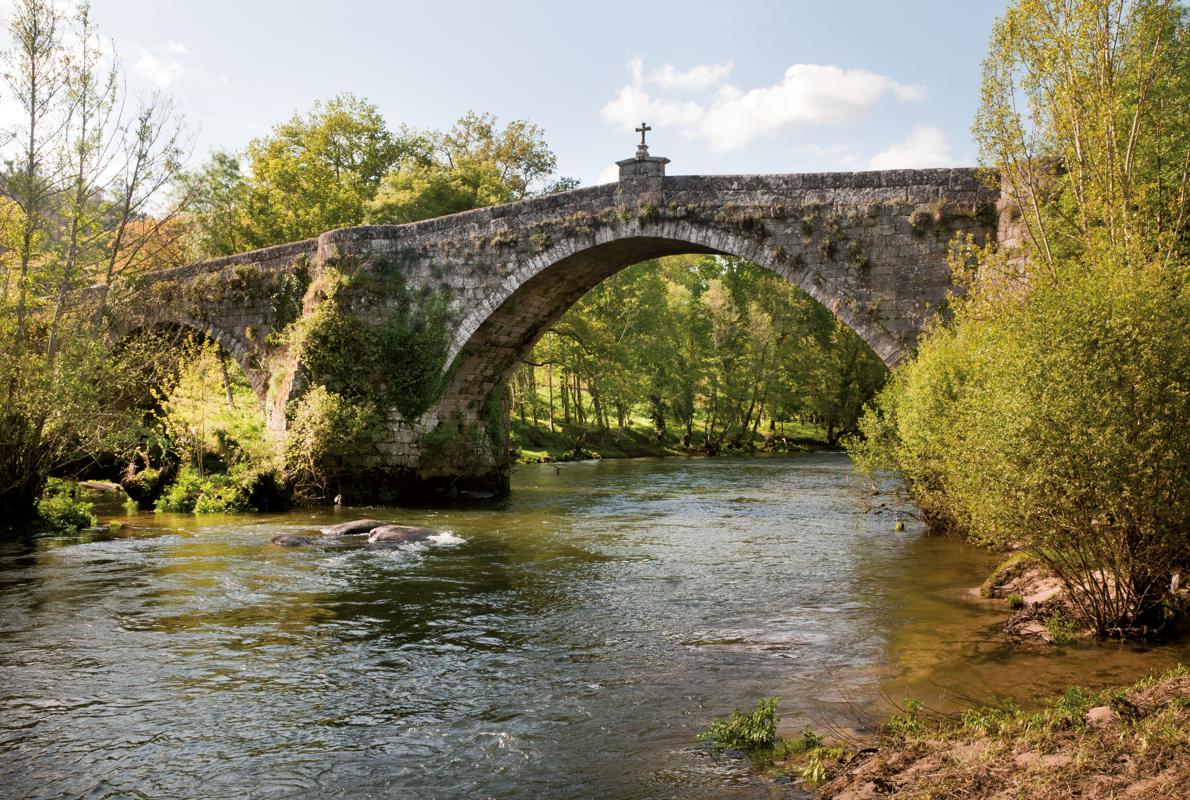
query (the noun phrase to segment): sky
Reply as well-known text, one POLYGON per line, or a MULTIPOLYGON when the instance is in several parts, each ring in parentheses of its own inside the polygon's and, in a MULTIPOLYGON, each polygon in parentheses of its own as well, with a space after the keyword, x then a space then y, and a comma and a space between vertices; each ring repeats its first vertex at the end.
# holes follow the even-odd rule
MULTIPOLYGON (((446 128, 468 110, 494 113, 502 122, 521 118, 540 125, 558 160, 558 172, 590 185, 615 179, 614 161, 632 156, 639 137, 632 129, 647 121, 651 154, 671 158, 668 174, 780 173, 977 164, 970 127, 978 102, 979 76, 992 23, 1006 0, 835 0, 636 2, 471 2, 467 0, 368 3, 361 0, 92 0, 92 18, 122 56, 130 89, 170 93, 193 128, 193 161, 200 164, 214 149, 237 150, 317 100, 348 91, 375 103, 391 127, 446 128)), ((11 0, 0 0, 0 13, 11 7, 11 0)))

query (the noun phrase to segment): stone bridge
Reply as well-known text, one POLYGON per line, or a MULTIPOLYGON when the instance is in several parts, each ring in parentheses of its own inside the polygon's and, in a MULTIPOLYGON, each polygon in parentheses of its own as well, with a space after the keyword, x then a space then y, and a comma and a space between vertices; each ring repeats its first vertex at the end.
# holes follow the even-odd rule
POLYGON ((737 256, 784 276, 834 312, 892 366, 909 354, 925 321, 943 304, 952 286, 946 256, 955 233, 1004 242, 1015 230, 993 189, 972 168, 777 175, 665 176, 666 160, 641 151, 620 163, 620 181, 404 225, 346 228, 306 240, 182 267, 145 278, 113 322, 117 336, 159 324, 190 327, 222 344, 246 372, 268 416, 270 428, 282 441, 303 395, 319 384, 342 394, 368 396, 384 420, 357 443, 354 456, 338 466, 328 497, 341 490, 348 503, 416 496, 425 490, 507 492, 509 470, 503 384, 534 344, 577 299, 605 278, 630 265, 660 256, 693 253, 737 256))

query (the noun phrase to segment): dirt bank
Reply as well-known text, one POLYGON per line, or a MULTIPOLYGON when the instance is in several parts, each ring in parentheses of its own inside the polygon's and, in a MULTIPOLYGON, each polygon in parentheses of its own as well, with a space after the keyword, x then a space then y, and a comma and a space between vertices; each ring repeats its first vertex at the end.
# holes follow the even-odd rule
POLYGON ((888 798, 1055 800, 1070 798, 1124 798, 1142 800, 1185 798, 1190 784, 1190 669, 1180 668, 1125 688, 1094 693, 1072 688, 1037 711, 1025 711, 1013 704, 969 710, 958 716, 936 717, 912 708, 890 720, 871 748, 832 766, 820 796, 837 800, 882 800, 888 798))

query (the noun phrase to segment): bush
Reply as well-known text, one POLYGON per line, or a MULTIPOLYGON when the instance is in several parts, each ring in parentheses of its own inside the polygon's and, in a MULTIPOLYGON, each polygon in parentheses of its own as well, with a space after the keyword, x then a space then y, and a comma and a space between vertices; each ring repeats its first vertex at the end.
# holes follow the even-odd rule
POLYGON ((160 512, 189 513, 193 511, 196 501, 202 491, 202 479, 194 469, 190 467, 180 469, 174 482, 170 484, 155 502, 154 507, 155 511, 160 512))
POLYGON ((50 528, 60 531, 74 530, 92 527, 98 524, 98 520, 92 509, 92 504, 74 499, 67 493, 63 492, 46 497, 40 500, 37 505, 38 516, 50 528))
POLYGON ((250 501, 253 488, 260 477, 254 472, 231 474, 216 473, 202 478, 193 468, 187 467, 180 470, 176 480, 155 503, 155 511, 163 512, 206 514, 247 512, 256 510, 250 501))
POLYGON ((910 736, 921 733, 927 728, 927 721, 924 717, 924 707, 921 702, 908 697, 904 702, 901 712, 892 715, 884 727, 885 731, 891 735, 910 736))
POLYGON ((315 386, 289 406, 285 456, 285 473, 298 499, 306 502, 325 501, 338 492, 342 481, 360 461, 375 451, 374 441, 384 421, 382 414, 366 401, 350 400, 321 386, 315 386))
POLYGON ((1135 268, 1108 259, 1070 269, 1058 280, 1039 281, 1027 295, 1000 304, 993 315, 979 305, 961 308, 953 325, 930 332, 916 360, 902 369, 864 425, 871 434, 857 458, 873 467, 895 462, 912 483, 915 498, 930 518, 958 524, 977 542, 1000 548, 1017 545, 1060 577, 1077 612, 1102 636, 1159 625, 1171 565, 1190 561, 1190 390, 1190 291, 1184 270, 1158 266, 1135 268))
POLYGON ((1067 645, 1075 642, 1077 627, 1074 623, 1055 610, 1045 621, 1046 629, 1054 643, 1060 645, 1067 645))
POLYGON ((137 471, 134 464, 130 464, 121 479, 121 485, 130 499, 137 508, 146 507, 155 503, 167 487, 168 470, 149 467, 137 471))
POLYGON ((774 697, 760 700, 752 712, 747 714, 736 709, 728 720, 715 720, 704 733, 698 734, 698 739, 712 742, 716 747, 733 749, 748 753, 774 748, 777 742, 776 725, 776 708, 780 698, 774 697))
POLYGON ((865 454, 871 466, 892 461, 908 477, 926 515, 958 525, 978 541, 1000 547, 1017 541, 1058 576, 1078 613, 1101 635, 1140 633, 1162 624, 1171 568, 1190 561, 1190 291, 1190 174, 1183 163, 1190 141, 1190 18, 1182 4, 1106 2, 1051 4, 1014 0, 995 24, 984 68, 980 110, 973 128, 985 165, 995 168, 1009 218, 1025 227, 1020 244, 1009 250, 978 246, 971 237, 952 242, 952 271, 969 292, 955 302, 953 320, 926 333, 916 359, 902 369, 865 428, 874 436, 865 454))

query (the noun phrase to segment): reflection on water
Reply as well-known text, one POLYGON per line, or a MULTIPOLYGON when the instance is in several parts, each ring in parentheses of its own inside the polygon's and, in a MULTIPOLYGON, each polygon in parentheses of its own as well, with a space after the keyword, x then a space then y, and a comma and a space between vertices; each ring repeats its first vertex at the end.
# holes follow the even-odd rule
POLYGON ((450 532, 433 543, 379 548, 348 538, 290 550, 267 544, 279 532, 302 532, 361 511, 208 518, 140 514, 112 536, 41 541, 32 551, 11 547, 0 554, 0 780, 12 797, 453 797, 756 798, 787 791, 710 757, 692 738, 712 718, 778 693, 784 726, 859 725, 888 698, 911 693, 939 707, 974 698, 1128 680, 1188 657, 1186 647, 1013 650, 995 633, 1001 610, 967 593, 985 574, 991 559, 960 544, 892 530, 892 518, 862 511, 843 455, 793 458, 602 462, 525 468, 516 475, 513 498, 496 508, 453 511, 367 510, 376 515, 450 532))

